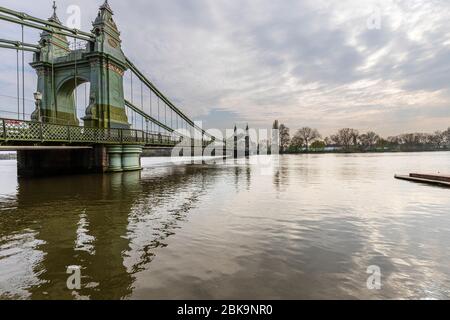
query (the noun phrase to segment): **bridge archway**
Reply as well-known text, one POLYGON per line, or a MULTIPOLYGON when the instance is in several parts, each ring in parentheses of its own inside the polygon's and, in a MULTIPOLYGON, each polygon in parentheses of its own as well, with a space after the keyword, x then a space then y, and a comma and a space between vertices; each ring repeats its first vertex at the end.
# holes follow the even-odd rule
POLYGON ((85 115, 81 117, 86 127, 103 128, 131 128, 125 110, 125 103, 123 85, 123 76, 128 67, 127 59, 122 52, 120 34, 113 19, 113 13, 107 2, 100 7, 97 17, 93 23, 93 27, 96 31, 89 40, 82 44, 75 42, 71 45, 65 35, 57 34, 62 31, 57 26, 62 25, 55 13, 49 20, 52 24, 49 31, 44 31, 41 35, 39 52, 35 53, 34 60, 31 66, 38 72, 38 84, 37 91, 43 94, 39 113, 43 121, 52 123, 78 125, 80 121, 77 115, 76 96, 76 88, 81 84, 89 82, 90 87, 85 115))
MULTIPOLYGON (((77 77, 71 77, 64 80, 59 86, 56 91, 57 101, 58 107, 57 111, 61 110, 57 116, 58 122, 62 121, 66 121, 70 124, 80 125, 80 120, 84 118, 86 114, 85 113, 89 105, 89 99, 80 99, 80 94, 79 89, 86 86, 87 84, 90 88, 90 80, 85 77, 79 76, 77 77), (82 107, 84 104, 84 108, 82 107)), ((86 92, 85 95, 90 95, 90 92, 86 92)))

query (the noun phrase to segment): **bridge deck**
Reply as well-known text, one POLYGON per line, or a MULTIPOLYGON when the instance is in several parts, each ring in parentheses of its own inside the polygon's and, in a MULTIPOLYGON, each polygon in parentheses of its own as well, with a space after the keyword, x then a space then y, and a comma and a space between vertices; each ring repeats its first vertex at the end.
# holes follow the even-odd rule
POLYGON ((5 119, 0 119, 0 145, 6 146, 11 145, 15 146, 22 145, 39 145, 43 144, 48 145, 82 145, 105 144, 128 144, 133 145, 137 144, 145 146, 156 146, 173 147, 179 143, 181 137, 177 137, 145 132, 140 130, 128 129, 110 129, 94 128, 46 123, 28 121, 5 119))
POLYGON ((4 146, 0 145, 0 151, 26 151, 30 150, 34 151, 39 150, 78 150, 89 149, 93 149, 93 146, 62 146, 64 145, 58 146, 47 146, 43 145, 35 146, 4 146))

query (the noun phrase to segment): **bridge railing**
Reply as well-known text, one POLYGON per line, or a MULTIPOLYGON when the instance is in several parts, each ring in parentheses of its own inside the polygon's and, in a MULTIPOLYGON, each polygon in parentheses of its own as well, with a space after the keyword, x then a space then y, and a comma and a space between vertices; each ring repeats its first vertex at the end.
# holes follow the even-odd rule
POLYGON ((66 125, 62 125, 38 122, 7 119, 0 119, 0 141, 23 143, 29 142, 40 143, 63 143, 116 144, 133 144, 174 146, 180 142, 180 138, 177 137, 145 132, 141 130, 127 129, 113 129, 94 128, 66 125))

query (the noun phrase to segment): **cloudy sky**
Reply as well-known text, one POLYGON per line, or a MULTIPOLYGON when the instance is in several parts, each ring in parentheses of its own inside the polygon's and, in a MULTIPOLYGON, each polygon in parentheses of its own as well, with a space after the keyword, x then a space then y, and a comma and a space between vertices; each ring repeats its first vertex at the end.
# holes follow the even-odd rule
MULTIPOLYGON (((325 136, 342 127, 354 127, 361 131, 374 130, 386 136, 409 131, 433 131, 450 127, 450 0, 387 0, 371 1, 349 0, 152 0, 133 0, 129 1, 109 0, 122 35, 123 47, 126 54, 162 91, 191 116, 204 121, 206 127, 230 127, 235 123, 249 123, 253 127, 269 127, 275 118, 294 129, 303 126, 317 127, 325 136)), ((62 1, 57 1, 59 17, 64 23, 69 16, 66 11, 69 5, 80 5, 82 29, 88 30, 102 0, 62 1)), ((51 0, 1 0, 0 5, 44 18, 51 15, 51 0)), ((1 52, 0 77, 1 95, 14 95, 15 53, 1 52)), ((19 40, 20 28, 2 23, 0 27, 0 37, 19 40)), ((30 69, 27 79, 30 95, 34 90, 33 75, 30 69)), ((26 30, 27 42, 37 40, 38 32, 26 30)))

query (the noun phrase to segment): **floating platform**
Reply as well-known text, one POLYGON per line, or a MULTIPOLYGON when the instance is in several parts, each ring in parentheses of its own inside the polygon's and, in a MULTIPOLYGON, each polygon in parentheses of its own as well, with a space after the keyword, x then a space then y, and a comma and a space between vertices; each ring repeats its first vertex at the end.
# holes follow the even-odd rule
POLYGON ((450 176, 448 175, 434 174, 426 174, 412 173, 408 175, 395 175, 395 178, 398 179, 421 183, 436 185, 450 188, 450 176))

